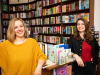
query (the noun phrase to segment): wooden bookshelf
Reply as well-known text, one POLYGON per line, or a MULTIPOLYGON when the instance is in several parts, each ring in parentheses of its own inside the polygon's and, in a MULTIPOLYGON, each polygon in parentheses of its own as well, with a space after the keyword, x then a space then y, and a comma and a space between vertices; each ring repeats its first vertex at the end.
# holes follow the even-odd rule
MULTIPOLYGON (((29 20, 29 21, 37 19, 42 19, 42 25, 38 24, 40 25, 33 25, 31 24, 29 25, 31 29, 35 27, 41 27, 41 28, 45 27, 49 27, 62 26, 60 27, 67 26, 74 26, 77 24, 75 23, 63 23, 62 20, 62 16, 65 15, 69 15, 81 13, 89 13, 89 22, 90 26, 93 26, 94 24, 94 0, 89 0, 90 4, 89 2, 89 9, 85 9, 72 11, 66 12, 62 12, 62 6, 65 5, 72 3, 76 1, 80 1, 78 0, 70 0, 62 2, 62 1, 58 3, 52 4, 50 6, 50 4, 46 6, 43 6, 43 0, 37 0, 30 2, 28 0, 28 3, 12 4, 10 4, 8 3, 9 8, 10 6, 14 6, 27 5, 29 6, 29 4, 31 4, 35 3, 36 5, 37 1, 42 1, 42 16, 35 17, 35 13, 34 12, 34 17, 22 18, 24 20, 29 20), (48 15, 43 15, 43 9, 47 9, 57 6, 60 5, 61 7, 61 13, 52 14, 48 15), (56 17, 57 16, 61 16, 61 20, 60 24, 55 24, 57 23, 53 24, 43 24, 43 19, 52 17, 56 17)), ((50 36, 60 36, 61 38, 60 42, 62 43, 62 37, 67 37, 65 36, 69 37, 73 34, 61 34, 63 33, 59 34, 52 34, 54 33, 50 34, 42 33, 37 33, 37 35, 50 36)), ((42 75, 52 75, 51 69, 53 69, 61 66, 57 65, 54 65, 56 66, 49 67, 43 70, 43 72, 44 74, 42 75)), ((18 13, 28 13, 34 11, 38 10, 36 9, 38 8, 30 10, 24 11, 15 11, 3 12, 2 10, 2 14, 5 13, 12 14, 15 13, 13 14, 18 13)), ((1 16, 2 21, 1 19, 2 25, 2 36, 7 34, 5 33, 3 33, 3 28, 7 28, 7 26, 3 26, 3 22, 4 20, 8 20, 8 21, 11 19, 3 19, 1 16)), ((53 44, 55 43, 51 43, 43 42, 49 44, 53 44)), ((3 36, 2 39, 4 38, 3 36)))

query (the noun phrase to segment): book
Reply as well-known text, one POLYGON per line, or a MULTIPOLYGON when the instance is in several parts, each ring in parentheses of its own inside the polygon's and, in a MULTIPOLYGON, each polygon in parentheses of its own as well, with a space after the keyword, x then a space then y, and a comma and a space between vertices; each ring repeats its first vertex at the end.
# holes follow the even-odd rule
POLYGON ((3 11, 8 11, 8 5, 6 4, 2 4, 2 7, 3 11))
POLYGON ((56 68, 56 74, 59 75, 68 75, 67 68, 66 66, 61 66, 63 67, 56 68))

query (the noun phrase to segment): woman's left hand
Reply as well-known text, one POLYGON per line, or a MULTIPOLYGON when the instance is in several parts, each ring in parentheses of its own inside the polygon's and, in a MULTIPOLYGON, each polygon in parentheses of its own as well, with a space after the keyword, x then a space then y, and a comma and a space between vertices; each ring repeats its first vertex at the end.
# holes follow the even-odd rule
POLYGON ((36 68, 34 73, 31 75, 42 75, 42 66, 37 66, 37 68, 36 68))

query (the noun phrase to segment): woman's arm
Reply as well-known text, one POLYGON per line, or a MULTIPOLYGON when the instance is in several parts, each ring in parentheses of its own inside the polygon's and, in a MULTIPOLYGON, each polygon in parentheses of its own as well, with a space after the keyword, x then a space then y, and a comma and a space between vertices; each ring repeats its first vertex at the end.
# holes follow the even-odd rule
POLYGON ((40 59, 39 61, 38 59, 38 64, 36 68, 34 73, 32 74, 35 75, 42 75, 42 65, 45 63, 44 60, 40 59))
POLYGON ((74 57, 75 58, 78 65, 79 66, 84 67, 84 65, 83 61, 80 56, 79 56, 76 54, 72 52, 71 53, 72 57, 74 57))

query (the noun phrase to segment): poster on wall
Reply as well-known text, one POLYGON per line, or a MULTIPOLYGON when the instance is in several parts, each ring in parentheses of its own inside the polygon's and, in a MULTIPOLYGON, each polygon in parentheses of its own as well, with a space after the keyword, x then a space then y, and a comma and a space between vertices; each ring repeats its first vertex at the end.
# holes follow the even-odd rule
POLYGON ((6 4, 2 4, 2 7, 3 11, 8 11, 8 5, 6 4))
POLYGON ((7 5, 8 1, 9 0, 2 0, 2 3, 6 3, 7 5))

